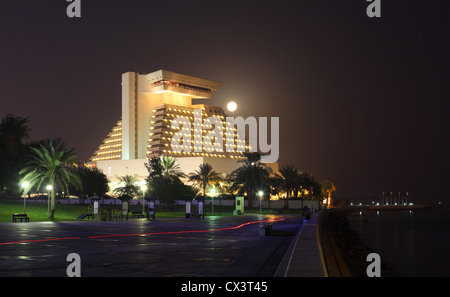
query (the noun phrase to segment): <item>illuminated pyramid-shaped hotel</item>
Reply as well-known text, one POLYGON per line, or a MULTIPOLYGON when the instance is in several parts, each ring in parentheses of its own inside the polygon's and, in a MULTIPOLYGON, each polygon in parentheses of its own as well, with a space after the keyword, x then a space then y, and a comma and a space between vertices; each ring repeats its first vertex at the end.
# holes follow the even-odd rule
POLYGON ((226 115, 221 107, 198 103, 195 101, 206 101, 221 87, 222 83, 163 70, 159 70, 148 74, 130 72, 122 74, 122 118, 116 124, 103 142, 95 152, 91 159, 108 177, 112 182, 117 181, 120 176, 132 175, 142 180, 149 175, 144 163, 148 163, 148 158, 156 156, 167 155, 175 157, 184 173, 188 174, 197 170, 202 163, 209 163, 217 172, 228 174, 240 166, 238 160, 243 159, 242 151, 250 151, 245 139, 239 138, 235 128, 227 129, 226 115), (236 150, 220 150, 208 148, 205 142, 212 143, 208 133, 212 126, 207 119, 220 120, 223 124, 223 140, 225 144, 225 135, 232 138, 232 145, 236 150), (177 145, 173 145, 172 139, 181 130, 193 136, 187 144, 185 140, 182 144, 183 150, 177 145), (174 125, 180 119, 188 120, 192 125, 188 128, 174 125))

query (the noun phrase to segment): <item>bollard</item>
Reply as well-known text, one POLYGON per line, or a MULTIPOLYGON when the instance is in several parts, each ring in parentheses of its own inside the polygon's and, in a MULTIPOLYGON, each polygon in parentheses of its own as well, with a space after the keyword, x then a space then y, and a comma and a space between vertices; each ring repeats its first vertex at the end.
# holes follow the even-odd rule
POLYGON ((154 221, 155 219, 155 211, 154 206, 155 202, 153 200, 149 200, 148 211, 148 219, 149 221, 151 217, 154 221))
POLYGON ((128 220, 128 203, 127 201, 123 201, 122 204, 122 209, 121 216, 123 220, 123 217, 127 218, 125 219, 128 220))
POLYGON ((190 218, 192 217, 191 208, 191 203, 190 201, 186 201, 186 212, 185 216, 186 218, 190 218))
POLYGON ((272 231, 272 225, 263 226, 265 225, 261 226, 259 226, 259 236, 267 236, 271 235, 272 231))
POLYGON ((198 206, 198 213, 200 219, 200 217, 204 218, 203 205, 203 201, 199 201, 198 206))
POLYGON ((96 194, 95 196, 91 197, 90 198, 93 205, 93 219, 97 221, 99 221, 101 220, 100 207, 99 203, 100 197, 99 198, 96 194))

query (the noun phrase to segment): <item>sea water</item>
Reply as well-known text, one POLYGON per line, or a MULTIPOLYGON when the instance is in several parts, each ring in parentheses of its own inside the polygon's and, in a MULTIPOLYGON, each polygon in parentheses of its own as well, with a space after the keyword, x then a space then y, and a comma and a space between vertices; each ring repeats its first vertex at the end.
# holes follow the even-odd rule
POLYGON ((409 211, 365 211, 348 215, 349 228, 357 233, 362 241, 381 256, 381 262, 390 266, 396 275, 408 277, 450 277, 450 208, 437 207, 429 209, 409 211))

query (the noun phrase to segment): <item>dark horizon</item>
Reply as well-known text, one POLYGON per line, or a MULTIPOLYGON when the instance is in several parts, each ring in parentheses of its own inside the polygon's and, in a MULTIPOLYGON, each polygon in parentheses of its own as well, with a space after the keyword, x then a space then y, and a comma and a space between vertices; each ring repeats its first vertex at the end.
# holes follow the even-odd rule
POLYGON ((367 0, 344 1, 320 0, 274 2, 262 1, 229 1, 225 2, 183 1, 152 3, 145 1, 82 1, 81 19, 68 18, 65 11, 69 3, 64 0, 38 1, 8 1, 3 4, 0 14, 1 65, 0 96, 0 117, 11 114, 29 118, 30 141, 59 137, 76 151, 81 160, 88 160, 121 116, 121 74, 130 71, 145 73, 163 69, 223 82, 223 86, 210 100, 210 104, 224 107, 231 98, 239 104, 236 114, 246 117, 280 117, 280 166, 291 164, 302 170, 315 174, 317 180, 330 179, 336 184, 335 197, 380 197, 382 191, 409 192, 420 203, 450 202, 450 198, 444 197, 449 175, 445 173, 448 166, 449 88, 449 42, 448 5, 432 1, 382 1, 382 18, 369 18, 366 14, 367 0))

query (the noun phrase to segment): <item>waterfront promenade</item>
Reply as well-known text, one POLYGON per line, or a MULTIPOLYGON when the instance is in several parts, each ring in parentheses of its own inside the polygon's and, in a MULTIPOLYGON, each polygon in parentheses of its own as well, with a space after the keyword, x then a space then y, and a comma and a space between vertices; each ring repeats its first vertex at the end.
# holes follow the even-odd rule
POLYGON ((65 260, 69 253, 78 253, 81 258, 82 276, 144 276, 157 277, 162 276, 201 277, 306 277, 351 276, 346 273, 342 274, 344 265, 336 254, 333 237, 323 223, 323 216, 316 212, 309 221, 297 216, 283 216, 247 215, 231 217, 208 217, 203 220, 179 218, 161 218, 154 221, 143 219, 106 222, 95 221, 79 222, 0 223, 0 276, 66 276, 66 269, 69 263, 65 260), (272 234, 265 234, 266 227, 272 225, 272 234))
POLYGON ((275 277, 319 277, 328 276, 324 265, 322 259, 321 251, 319 247, 318 236, 318 228, 317 224, 318 214, 312 216, 311 220, 304 220, 301 227, 284 256, 276 273, 275 277))
POLYGON ((292 216, 243 215, 234 217, 208 217, 204 220, 179 218, 162 218, 152 222, 144 219, 104 222, 52 222, 0 223, 0 276, 65 277, 67 267, 70 263, 65 260, 70 253, 78 253, 81 259, 81 277, 111 276, 143 276, 156 277, 163 276, 200 277, 240 276, 244 277, 273 276, 293 236, 261 236, 263 228, 271 223, 274 230, 282 230, 297 231, 302 219, 292 216))

